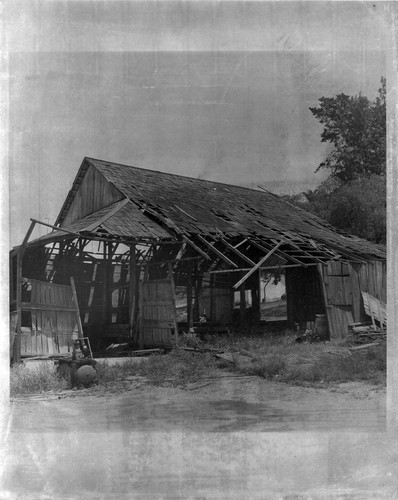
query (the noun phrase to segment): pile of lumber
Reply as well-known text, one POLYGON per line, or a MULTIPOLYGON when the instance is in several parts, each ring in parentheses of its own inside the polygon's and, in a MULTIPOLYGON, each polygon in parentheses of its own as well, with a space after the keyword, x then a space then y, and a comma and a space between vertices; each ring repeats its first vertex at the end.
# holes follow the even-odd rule
POLYGON ((376 342, 386 341, 387 331, 377 327, 372 324, 355 323, 349 326, 349 332, 353 337, 354 341, 358 344, 363 344, 371 341, 376 342))

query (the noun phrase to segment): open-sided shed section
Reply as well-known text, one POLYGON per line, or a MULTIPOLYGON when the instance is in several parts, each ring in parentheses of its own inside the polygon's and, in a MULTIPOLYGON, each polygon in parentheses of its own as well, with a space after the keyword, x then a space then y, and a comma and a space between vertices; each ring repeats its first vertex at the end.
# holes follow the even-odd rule
POLYGON ((239 319, 242 328, 259 320, 260 299, 259 278, 261 272, 285 274, 287 297, 287 318, 289 323, 313 321, 316 314, 327 314, 331 336, 345 336, 349 322, 363 320, 361 292, 365 291, 385 302, 385 251, 382 247, 338 231, 314 215, 293 206, 267 191, 250 189, 85 158, 51 232, 45 236, 29 242, 33 225, 40 222, 34 220, 22 244, 11 251, 11 267, 13 271, 11 309, 16 317, 16 357, 19 349, 22 312, 21 284, 23 278, 67 286, 74 277, 84 332, 98 348, 113 340, 127 339, 140 346, 174 342, 178 338, 175 309, 181 287, 185 290, 187 308, 186 327, 190 326, 205 314, 214 325, 234 322, 233 308, 234 291, 240 294, 239 319), (246 302, 247 290, 251 290, 251 306, 249 312, 246 302))

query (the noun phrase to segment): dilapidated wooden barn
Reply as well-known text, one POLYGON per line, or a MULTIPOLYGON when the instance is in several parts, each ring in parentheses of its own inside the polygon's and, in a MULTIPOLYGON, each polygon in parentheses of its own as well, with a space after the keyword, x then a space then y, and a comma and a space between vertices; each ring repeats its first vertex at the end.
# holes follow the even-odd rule
POLYGON ((386 302, 385 248, 338 231, 314 215, 291 205, 268 191, 251 189, 138 168, 85 157, 55 223, 48 234, 29 242, 34 225, 42 222, 33 220, 22 244, 11 251, 11 320, 14 357, 67 352, 79 325, 96 351, 113 342, 128 341, 139 348, 172 344, 178 341, 178 328, 188 328, 206 316, 208 325, 238 325, 242 330, 260 321, 260 277, 263 272, 285 277, 287 325, 314 321, 316 315, 325 314, 331 338, 345 337, 350 323, 365 320, 361 291, 386 302), (185 291, 186 317, 180 322, 176 308, 181 288, 185 291))

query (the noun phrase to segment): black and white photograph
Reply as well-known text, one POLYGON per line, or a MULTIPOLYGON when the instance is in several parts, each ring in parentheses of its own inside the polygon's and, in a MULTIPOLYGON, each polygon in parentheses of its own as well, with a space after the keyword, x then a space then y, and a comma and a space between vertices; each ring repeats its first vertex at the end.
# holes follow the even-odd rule
POLYGON ((394 1, 38 0, 2 1, 1 114, 2 306, 2 383, 0 497, 7 499, 386 499, 398 496, 397 385, 394 291, 398 284, 394 222, 397 214, 396 105, 398 82, 397 7, 394 1))

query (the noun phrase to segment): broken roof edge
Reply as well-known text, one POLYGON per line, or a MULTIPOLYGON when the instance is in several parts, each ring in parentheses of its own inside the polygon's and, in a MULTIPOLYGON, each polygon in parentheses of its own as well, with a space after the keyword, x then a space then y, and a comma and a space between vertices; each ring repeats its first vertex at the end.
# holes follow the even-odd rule
MULTIPOLYGON (((198 177, 193 177, 185 175, 168 172, 160 170, 156 170, 144 167, 120 163, 113 161, 89 157, 86 157, 83 159, 89 161, 91 166, 95 167, 95 164, 90 162, 99 162, 110 165, 112 164, 129 169, 136 169, 148 172, 155 174, 160 174, 172 177, 180 178, 185 180, 205 182, 205 183, 216 184, 225 187, 237 188, 261 193, 262 189, 256 189, 252 187, 244 186, 237 184, 231 184, 223 182, 206 179, 198 177)), ((270 192, 269 193, 278 198, 280 197, 274 193, 270 192)), ((111 182, 120 192, 120 190, 112 181, 108 181, 111 182)))
MULTIPOLYGON (((288 206, 305 217, 305 222, 316 229, 323 231, 332 231, 336 237, 341 238, 338 250, 342 252, 340 246, 344 247, 344 243, 353 245, 349 252, 344 248, 343 253, 359 252, 366 258, 386 260, 386 251, 385 247, 339 230, 309 211, 291 204, 277 195, 263 188, 256 189, 237 185, 229 184, 197 178, 124 164, 88 157, 84 158, 55 223, 61 224, 69 207, 90 166, 98 171, 108 182, 132 203, 152 222, 168 233, 173 233, 169 236, 176 238, 180 234, 190 234, 190 229, 184 229, 169 216, 165 218, 161 214, 147 206, 140 203, 125 189, 116 183, 112 177, 107 175, 103 168, 108 169, 114 165, 123 169, 147 172, 156 175, 166 176, 172 179, 203 183, 208 186, 218 186, 226 188, 243 190, 247 192, 265 192, 272 196, 285 206, 288 206)), ((318 242, 333 248, 336 243, 322 237, 318 242)), ((188 217, 193 218, 178 206, 177 209, 188 217)), ((306 234, 306 237, 315 238, 311 234, 306 234)))

